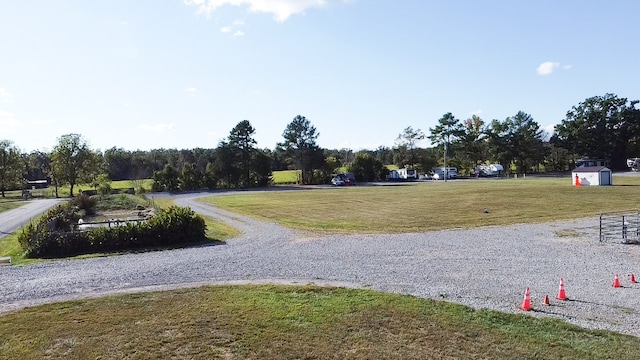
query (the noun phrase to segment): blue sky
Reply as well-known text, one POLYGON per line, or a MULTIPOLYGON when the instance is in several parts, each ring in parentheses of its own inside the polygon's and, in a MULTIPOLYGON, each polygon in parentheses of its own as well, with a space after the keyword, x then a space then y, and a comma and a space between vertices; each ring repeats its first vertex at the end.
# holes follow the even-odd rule
POLYGON ((256 130, 255 138, 261 148, 274 148, 288 123, 298 114, 306 116, 319 132, 318 145, 328 148, 374 149, 380 145, 391 146, 406 126, 427 131, 448 111, 461 120, 477 115, 487 122, 515 115, 520 110, 530 114, 544 128, 550 129, 564 118, 567 111, 587 98, 612 93, 631 100, 640 98, 640 28, 637 24, 640 0, 597 1, 587 0, 546 1, 316 0, 191 0, 33 1, 0 0, 0 139, 10 139, 24 151, 52 149, 61 134, 81 133, 95 150, 114 147, 131 149, 215 147, 240 120, 248 119, 256 130))

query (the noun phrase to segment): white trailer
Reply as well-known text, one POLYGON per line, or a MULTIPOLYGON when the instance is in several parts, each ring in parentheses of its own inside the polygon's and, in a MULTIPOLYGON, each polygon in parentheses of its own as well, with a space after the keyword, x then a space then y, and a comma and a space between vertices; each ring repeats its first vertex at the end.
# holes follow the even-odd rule
POLYGON ((447 167, 446 169, 443 167, 437 167, 433 169, 434 174, 433 178, 436 179, 444 179, 445 177, 445 170, 447 174, 447 179, 453 179, 458 177, 457 168, 453 167, 447 167))
POLYGON ((396 170, 400 179, 407 180, 417 180, 418 178, 418 174, 416 170, 414 169, 409 169, 404 168, 396 170))

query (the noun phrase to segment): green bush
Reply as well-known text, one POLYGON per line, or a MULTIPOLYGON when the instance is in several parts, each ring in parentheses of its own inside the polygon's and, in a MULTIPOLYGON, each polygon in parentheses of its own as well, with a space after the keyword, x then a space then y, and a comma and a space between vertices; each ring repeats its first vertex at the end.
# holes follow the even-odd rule
POLYGON ((79 210, 84 210, 85 214, 90 215, 95 214, 95 209, 98 199, 94 196, 89 196, 83 192, 77 197, 73 198, 73 203, 79 210))
POLYGON ((72 208, 62 205, 53 209, 42 218, 36 226, 28 225, 19 236, 19 240, 26 257, 44 257, 48 258, 65 257, 91 253, 113 252, 146 248, 172 246, 198 242, 206 240, 206 226, 203 218, 196 214, 190 208, 169 207, 145 222, 131 223, 113 227, 91 228, 85 231, 75 231, 65 225, 71 222, 74 216, 69 214, 69 210, 60 208, 72 208), (53 226, 64 216, 69 216, 68 220, 62 223, 66 226, 62 228, 53 226))

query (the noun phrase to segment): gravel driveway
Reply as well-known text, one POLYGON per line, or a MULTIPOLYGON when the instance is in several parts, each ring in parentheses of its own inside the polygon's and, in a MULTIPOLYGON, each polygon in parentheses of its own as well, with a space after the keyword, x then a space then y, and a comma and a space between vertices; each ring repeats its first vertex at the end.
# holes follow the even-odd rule
POLYGON ((525 288, 531 287, 533 311, 527 313, 534 316, 552 316, 589 328, 607 329, 640 336, 640 284, 630 284, 628 275, 633 272, 640 277, 640 246, 598 242, 598 222, 595 218, 553 223, 387 235, 343 235, 315 236, 283 228, 275 224, 261 222, 196 202, 196 198, 213 194, 185 194, 174 197, 177 203, 226 222, 242 230, 244 234, 221 245, 79 260, 62 260, 26 266, 0 266, 0 313, 41 303, 111 294, 225 283, 281 283, 335 285, 409 294, 425 298, 442 299, 478 308, 486 308, 508 312, 519 312, 525 288), (564 278, 568 301, 555 301, 560 277, 564 278), (614 274, 619 274, 624 288, 612 288, 614 274), (559 237, 556 232, 572 230, 575 236, 559 237), (551 298, 551 306, 541 305, 545 293, 551 298))

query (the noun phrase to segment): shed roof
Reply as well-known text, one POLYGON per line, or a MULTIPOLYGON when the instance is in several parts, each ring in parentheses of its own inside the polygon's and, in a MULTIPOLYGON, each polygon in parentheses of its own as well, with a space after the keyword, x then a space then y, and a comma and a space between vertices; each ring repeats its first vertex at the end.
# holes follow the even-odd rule
POLYGON ((594 172, 611 171, 611 170, 604 166, 588 166, 586 167, 579 167, 575 168, 572 172, 581 172, 579 173, 588 172, 594 172))

